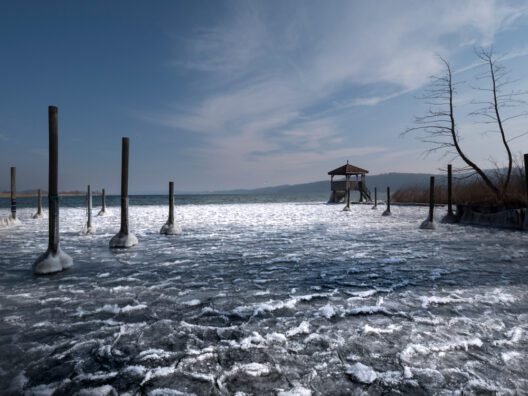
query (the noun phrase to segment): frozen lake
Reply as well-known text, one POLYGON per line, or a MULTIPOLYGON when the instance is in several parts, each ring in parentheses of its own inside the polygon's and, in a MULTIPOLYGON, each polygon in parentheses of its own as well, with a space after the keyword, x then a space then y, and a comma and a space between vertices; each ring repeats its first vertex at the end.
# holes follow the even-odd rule
POLYGON ((428 208, 394 207, 392 217, 381 217, 381 210, 355 205, 349 213, 341 212, 342 207, 315 203, 248 203, 240 204, 190 204, 176 207, 176 219, 185 233, 177 238, 158 235, 168 213, 165 205, 131 206, 131 228, 141 243, 128 251, 110 252, 107 242, 119 229, 119 208, 112 207, 113 216, 93 219, 98 231, 93 237, 80 235, 86 213, 81 208, 61 207, 61 248, 74 258, 74 269, 52 277, 33 277, 30 265, 47 247, 47 220, 31 220, 32 208, 20 209, 21 227, 0 230, 0 393, 36 395, 65 394, 139 394, 162 395, 201 394, 277 394, 284 395, 385 393, 424 394, 480 393, 526 394, 528 386, 528 233, 446 225, 435 231, 418 230, 428 208))

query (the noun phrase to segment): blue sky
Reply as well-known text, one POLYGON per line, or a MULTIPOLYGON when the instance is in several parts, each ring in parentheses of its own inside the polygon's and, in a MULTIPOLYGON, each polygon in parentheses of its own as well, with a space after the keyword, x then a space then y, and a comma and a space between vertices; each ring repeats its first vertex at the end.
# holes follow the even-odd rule
MULTIPOLYGON (((468 116, 475 93, 472 86, 486 83, 473 77, 480 72, 473 48, 492 45, 496 52, 505 55, 504 64, 511 69, 516 89, 528 89, 528 3, 480 1, 187 1, 39 1, 3 2, 0 17, 0 190, 8 189, 10 166, 17 165, 19 190, 47 186, 47 105, 58 105, 60 128, 60 190, 83 189, 86 184, 118 193, 121 136, 131 137, 131 193, 164 192, 168 180, 175 180, 177 191, 201 191, 306 182, 326 179, 326 172, 348 160, 374 174, 394 171, 417 172, 437 171, 448 160, 440 155, 422 156, 427 147, 414 136, 399 136, 425 108, 416 98, 428 84, 430 75, 442 71, 438 54, 451 61, 457 81, 464 82, 458 88, 456 110, 465 149, 485 168, 491 160, 502 162, 506 156, 497 135, 487 126, 468 116)), ((512 137, 528 130, 528 119, 512 119, 507 132, 512 137)), ((527 136, 512 141, 514 153, 528 152, 527 136)))

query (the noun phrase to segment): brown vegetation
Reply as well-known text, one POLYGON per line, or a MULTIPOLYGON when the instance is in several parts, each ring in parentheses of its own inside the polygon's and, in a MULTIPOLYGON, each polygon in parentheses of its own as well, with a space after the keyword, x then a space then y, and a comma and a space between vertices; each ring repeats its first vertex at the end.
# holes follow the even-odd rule
MULTIPOLYGON (((481 180, 463 181, 453 181, 453 204, 473 204, 490 206, 523 207, 527 207, 527 190, 524 173, 521 168, 517 168, 511 175, 511 179, 506 193, 499 199, 481 180)), ((415 186, 398 190, 393 194, 391 198, 393 202, 404 203, 429 203, 429 190, 426 186, 420 187, 415 186)), ((435 186, 435 202, 438 204, 447 204, 447 180, 435 186)), ((498 182, 502 178, 496 178, 498 182)))

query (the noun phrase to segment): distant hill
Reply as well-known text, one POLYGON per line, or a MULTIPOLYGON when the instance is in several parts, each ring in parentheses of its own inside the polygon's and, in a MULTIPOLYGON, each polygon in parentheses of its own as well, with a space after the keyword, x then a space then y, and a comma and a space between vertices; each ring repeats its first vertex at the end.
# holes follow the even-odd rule
MULTIPOLYGON (((220 191, 215 191, 216 194, 258 194, 256 195, 266 194, 270 195, 277 194, 286 195, 309 194, 321 194, 330 192, 330 179, 327 180, 308 183, 289 185, 283 185, 252 189, 240 189, 220 191)), ((376 186, 379 191, 383 190, 389 185, 392 191, 396 191, 400 188, 414 186, 428 186, 429 178, 434 174, 416 173, 387 173, 378 175, 366 176, 366 183, 371 192, 376 186)), ((433 175, 442 178, 446 176, 441 175, 433 175)))

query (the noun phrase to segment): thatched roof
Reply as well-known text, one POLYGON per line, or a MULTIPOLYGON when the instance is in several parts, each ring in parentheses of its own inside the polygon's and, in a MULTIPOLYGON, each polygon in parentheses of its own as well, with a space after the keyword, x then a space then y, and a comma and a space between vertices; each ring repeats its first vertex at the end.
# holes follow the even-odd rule
POLYGON ((347 160, 347 164, 344 165, 333 170, 328 172, 328 175, 358 175, 367 174, 368 170, 363 169, 353 165, 350 165, 347 160))

